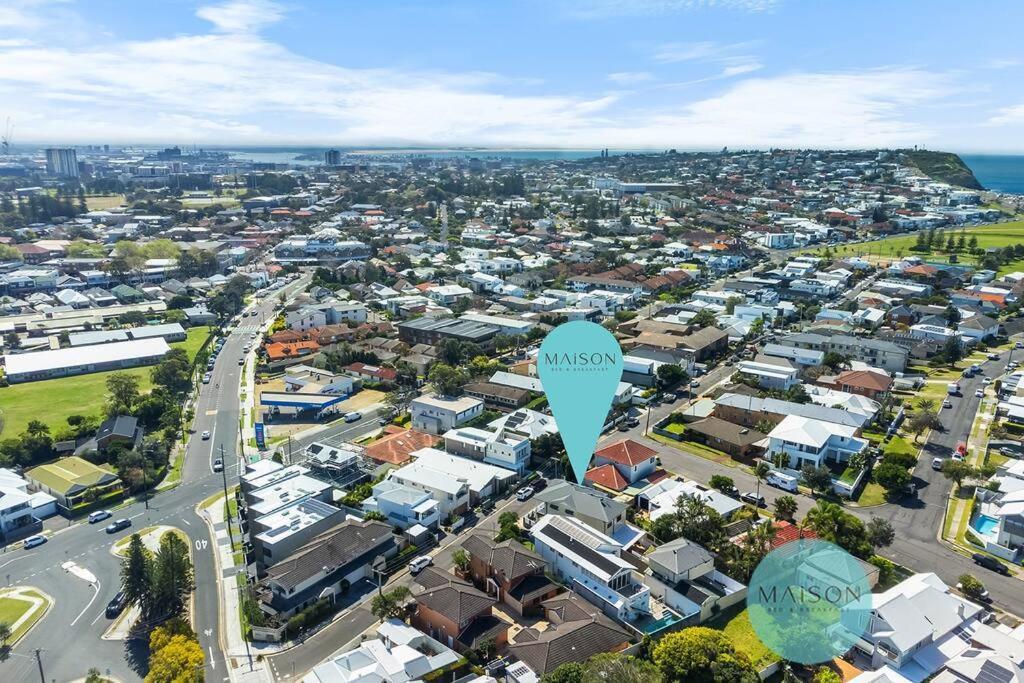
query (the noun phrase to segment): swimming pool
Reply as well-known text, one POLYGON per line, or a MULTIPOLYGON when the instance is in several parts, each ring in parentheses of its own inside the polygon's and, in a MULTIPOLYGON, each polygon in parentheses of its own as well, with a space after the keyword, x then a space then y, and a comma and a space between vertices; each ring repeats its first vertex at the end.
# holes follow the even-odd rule
POLYGON ((985 535, 991 534, 998 527, 998 520, 987 515, 979 515, 974 522, 972 526, 978 532, 985 535))

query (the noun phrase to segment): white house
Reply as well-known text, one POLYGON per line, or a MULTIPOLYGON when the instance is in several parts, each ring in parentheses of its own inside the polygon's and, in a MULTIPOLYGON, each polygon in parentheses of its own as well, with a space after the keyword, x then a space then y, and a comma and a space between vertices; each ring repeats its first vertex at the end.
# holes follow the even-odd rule
POLYGON ((681 537, 656 548, 645 556, 650 571, 644 580, 653 593, 681 615, 687 624, 701 623, 726 608, 744 599, 747 587, 715 569, 713 555, 703 547, 681 537))
POLYGON ((760 387, 768 389, 788 389, 798 382, 798 369, 764 362, 745 360, 739 363, 737 367, 740 372, 755 377, 760 387))
POLYGON ((548 514, 543 516, 531 528, 535 549, 549 564, 554 572, 573 589, 607 613, 621 621, 629 622, 650 614, 650 590, 643 583, 635 565, 619 556, 622 548, 619 542, 572 517, 548 514))
POLYGON ((529 438, 503 430, 491 431, 468 427, 462 427, 449 430, 444 434, 445 450, 456 455, 468 457, 515 471, 521 476, 525 473, 531 454, 531 443, 529 438))
POLYGON ((780 452, 788 455, 788 466, 792 469, 800 470, 804 465, 819 466, 828 461, 839 463, 847 461, 853 454, 863 452, 868 446, 868 442, 855 436, 856 427, 788 414, 769 434, 768 452, 771 457, 780 452))
POLYGON ((402 683, 423 680, 431 673, 439 671, 460 661, 460 655, 424 633, 396 619, 388 619, 377 628, 378 638, 361 642, 358 647, 334 656, 318 665, 302 679, 303 683, 351 683, 358 681, 381 683, 402 683))
POLYGON ((393 480, 386 479, 373 485, 373 495, 362 502, 363 509, 369 511, 377 511, 386 516, 389 523, 404 529, 419 525, 429 529, 436 529, 440 521, 440 505, 429 492, 410 487, 393 480))
POLYGON ((430 394, 414 398, 410 404, 412 427, 417 430, 435 434, 441 434, 471 420, 482 413, 484 408, 484 402, 478 399, 466 396, 460 397, 449 397, 430 394))

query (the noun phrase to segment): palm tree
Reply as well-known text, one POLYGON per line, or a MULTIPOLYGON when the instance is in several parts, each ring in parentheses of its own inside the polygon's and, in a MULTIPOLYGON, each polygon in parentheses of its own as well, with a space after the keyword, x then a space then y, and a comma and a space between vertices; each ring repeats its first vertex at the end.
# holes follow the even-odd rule
POLYGON ((936 403, 934 399, 924 398, 920 398, 916 403, 916 407, 922 412, 929 413, 935 410, 936 403))
POLYGON ((771 470, 771 466, 763 460, 758 462, 753 471, 754 474, 757 479, 756 495, 758 499, 760 498, 759 493, 761 482, 767 477, 771 470))
POLYGON ((782 495, 774 503, 776 518, 792 520, 798 508, 797 500, 793 496, 787 495, 782 495))

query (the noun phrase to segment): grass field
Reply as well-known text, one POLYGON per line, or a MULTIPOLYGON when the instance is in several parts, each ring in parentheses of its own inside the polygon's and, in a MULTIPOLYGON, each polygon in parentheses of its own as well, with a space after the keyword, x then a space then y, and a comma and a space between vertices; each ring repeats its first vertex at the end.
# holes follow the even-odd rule
MULTIPOLYGON (((833 248, 833 252, 841 257, 860 255, 890 260, 906 256, 916 255, 927 261, 948 262, 950 256, 943 250, 933 249, 931 253, 914 252, 910 249, 917 243, 917 232, 851 245, 843 245, 833 248)), ((979 249, 1012 246, 1024 242, 1024 221, 1014 221, 1005 223, 963 228, 968 241, 972 235, 977 238, 979 249)), ((1024 269, 1024 259, 1008 263, 1000 269, 1000 273, 1012 272, 1024 269)), ((962 253, 958 255, 958 263, 970 265, 976 264, 977 259, 970 254, 962 253)), ((948 228, 943 230, 943 239, 952 234, 955 238, 959 238, 960 228, 948 228)), ((823 254, 824 248, 808 250, 808 253, 823 254)))
MULTIPOLYGON (((49 425, 52 433, 65 424, 66 418, 74 414, 97 415, 102 413, 106 397, 106 380, 113 371, 11 385, 0 389, 0 414, 2 418, 1 438, 11 438, 21 434, 30 420, 38 419, 49 425)), ((198 327, 188 330, 186 341, 171 343, 172 347, 185 349, 193 359, 209 332, 209 327, 198 327)), ((150 367, 141 367, 120 371, 138 376, 140 380, 140 390, 145 393, 151 390, 150 367)))
MULTIPOLYGON (((0 622, 12 625, 32 607, 32 602, 20 599, 0 596, 0 622)), ((27 590, 25 594, 43 601, 44 603, 34 614, 13 631, 8 641, 8 646, 12 646, 34 625, 39 621, 46 612, 50 602, 47 597, 33 590, 27 590)))
POLYGON ((119 194, 103 196, 102 195, 92 196, 86 196, 86 206, 90 211, 110 209, 122 205, 125 201, 124 196, 119 194))

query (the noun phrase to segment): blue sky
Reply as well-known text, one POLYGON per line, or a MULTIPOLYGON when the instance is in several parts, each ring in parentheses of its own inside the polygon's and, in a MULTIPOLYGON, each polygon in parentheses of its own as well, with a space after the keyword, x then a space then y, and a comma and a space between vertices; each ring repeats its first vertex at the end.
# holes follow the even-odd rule
POLYGON ((961 1, 631 0, 374 0, 370 1, 230 0, 226 2, 93 0, 6 0, 0 6, 0 117, 11 117, 16 142, 128 143, 542 147, 639 149, 798 146, 831 147, 922 146, 960 151, 1024 152, 1024 50, 1019 33, 1024 21, 1024 2, 992 0, 973 7, 961 1))

